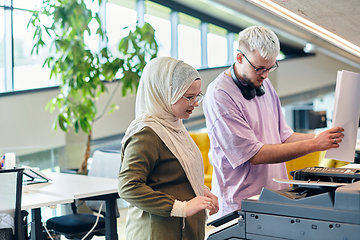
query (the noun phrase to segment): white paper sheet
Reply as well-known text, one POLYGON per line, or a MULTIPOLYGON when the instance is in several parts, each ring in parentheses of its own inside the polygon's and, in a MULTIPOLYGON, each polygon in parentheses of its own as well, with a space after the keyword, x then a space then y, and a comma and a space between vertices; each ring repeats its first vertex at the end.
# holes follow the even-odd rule
POLYGON ((345 136, 337 149, 331 149, 326 152, 325 157, 326 158, 334 159, 343 161, 354 162, 356 144, 360 110, 360 74, 342 70, 338 72, 336 85, 333 117, 332 124, 333 127, 338 126, 345 128, 344 134, 345 136))
POLYGON ((279 183, 288 184, 292 184, 299 185, 307 187, 307 186, 326 187, 336 187, 348 185, 349 183, 328 182, 320 181, 311 181, 295 180, 291 180, 279 178, 273 178, 272 180, 279 183))

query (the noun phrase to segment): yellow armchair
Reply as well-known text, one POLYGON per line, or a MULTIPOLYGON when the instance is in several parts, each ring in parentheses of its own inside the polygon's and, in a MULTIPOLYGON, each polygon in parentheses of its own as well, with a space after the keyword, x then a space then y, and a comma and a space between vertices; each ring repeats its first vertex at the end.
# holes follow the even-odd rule
POLYGON ((292 176, 290 176, 290 172, 296 170, 304 168, 309 167, 319 166, 322 159, 324 158, 326 151, 323 151, 319 152, 314 152, 298 158, 286 162, 286 166, 288 174, 289 179, 292 179, 292 176))
POLYGON ((349 162, 337 160, 326 158, 324 158, 320 161, 319 166, 324 167, 334 168, 338 168, 346 165, 350 163, 349 162))
POLYGON ((203 158, 204 166, 204 184, 211 189, 212 174, 213 168, 212 164, 210 163, 208 155, 210 148, 210 141, 207 132, 189 132, 190 135, 199 148, 203 158))

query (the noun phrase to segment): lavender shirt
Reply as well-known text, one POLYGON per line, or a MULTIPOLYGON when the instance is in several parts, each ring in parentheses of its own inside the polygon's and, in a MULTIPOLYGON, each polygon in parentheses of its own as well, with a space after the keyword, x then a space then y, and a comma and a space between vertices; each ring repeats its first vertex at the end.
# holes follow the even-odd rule
POLYGON ((293 132, 286 122, 282 112, 279 98, 275 90, 268 79, 264 79, 265 94, 259 97, 257 96, 251 100, 246 100, 242 95, 240 89, 236 86, 231 77, 221 73, 214 81, 209 84, 204 101, 203 106, 207 128, 211 144, 210 155, 214 169, 212 179, 212 192, 218 197, 220 209, 214 217, 217 218, 239 209, 241 209, 241 200, 259 194, 264 187, 277 190, 290 186, 286 184, 280 184, 273 181, 272 178, 288 178, 285 163, 252 165, 248 160, 254 156, 264 144, 279 144, 284 142, 293 132))

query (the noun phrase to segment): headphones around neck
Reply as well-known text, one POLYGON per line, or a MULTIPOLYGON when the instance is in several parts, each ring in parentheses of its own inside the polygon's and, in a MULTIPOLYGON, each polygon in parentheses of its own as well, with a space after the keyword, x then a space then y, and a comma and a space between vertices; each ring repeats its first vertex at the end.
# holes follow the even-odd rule
POLYGON ((261 96, 265 94, 265 91, 264 86, 258 87, 260 88, 255 88, 249 85, 245 85, 241 84, 240 80, 236 77, 234 70, 234 67, 233 67, 235 63, 232 65, 231 66, 230 71, 232 78, 234 82, 238 87, 241 91, 242 94, 245 99, 250 100, 256 96, 261 96))

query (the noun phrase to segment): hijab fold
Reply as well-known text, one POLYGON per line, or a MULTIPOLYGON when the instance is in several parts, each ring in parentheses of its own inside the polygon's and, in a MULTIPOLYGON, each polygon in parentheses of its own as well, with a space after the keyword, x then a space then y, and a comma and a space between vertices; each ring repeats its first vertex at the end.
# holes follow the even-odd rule
POLYGON ((200 75, 194 68, 180 60, 175 59, 168 57, 159 57, 148 62, 141 77, 136 98, 135 111, 135 118, 129 126, 122 141, 123 145, 129 137, 146 127, 151 127, 178 160, 184 170, 187 177, 196 195, 199 196, 204 196, 204 173, 202 156, 200 151, 195 143, 190 136, 182 122, 182 120, 175 117, 172 111, 171 105, 176 103, 185 93, 195 80, 200 79, 200 75))

